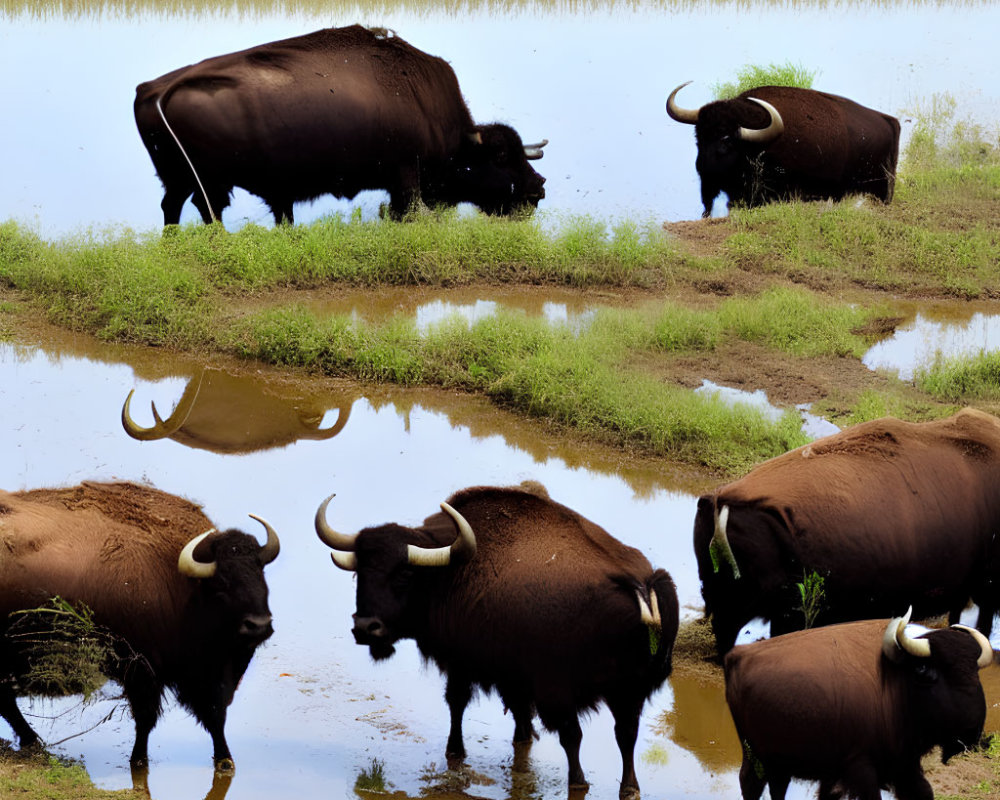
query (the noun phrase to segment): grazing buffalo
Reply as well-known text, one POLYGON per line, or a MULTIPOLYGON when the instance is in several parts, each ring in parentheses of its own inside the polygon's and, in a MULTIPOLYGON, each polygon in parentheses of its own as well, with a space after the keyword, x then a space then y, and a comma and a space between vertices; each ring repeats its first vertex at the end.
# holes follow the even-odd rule
POLYGON ((264 199, 277 222, 293 222, 293 203, 329 194, 350 198, 369 188, 389 191, 391 212, 398 217, 421 199, 429 205, 471 202, 489 214, 509 214, 523 207, 535 207, 544 196, 543 179, 527 162, 542 157, 544 143, 524 145, 515 130, 503 124, 475 125, 453 71, 446 61, 418 50, 390 32, 355 26, 324 30, 208 59, 137 86, 134 108, 137 127, 164 187, 164 224, 177 224, 185 200, 191 196, 205 223, 218 219, 236 185, 264 199))
POLYGON ((791 778, 820 781, 820 800, 843 797, 879 800, 881 788, 892 788, 897 800, 931 800, 934 794, 922 771, 921 757, 938 745, 944 761, 979 742, 986 715, 986 701, 977 670, 993 663, 993 652, 987 639, 977 631, 960 626, 937 630, 907 630, 909 612, 902 618, 847 623, 797 632, 734 648, 725 658, 726 696, 744 752, 739 776, 743 800, 758 800, 766 783, 772 800, 783 800, 791 778))
POLYGON ((422 654, 437 664, 448 680, 445 695, 452 716, 446 754, 465 757, 461 719, 475 687, 497 692, 514 717, 514 745, 531 741, 533 710, 547 729, 557 732, 568 759, 570 787, 587 786, 578 756, 582 736, 579 715, 604 701, 614 715, 616 739, 624 762, 620 796, 638 796, 633 757, 641 710, 649 697, 669 675, 679 609, 673 582, 664 570, 653 570, 646 558, 579 514, 551 500, 542 486, 529 482, 518 488, 475 487, 456 493, 416 529, 388 523, 347 536, 331 529, 325 520, 329 497, 318 508, 315 527, 340 567, 357 571, 357 604, 353 632, 357 643, 368 646, 375 660, 389 657, 398 638, 414 638, 422 654))
POLYGON ((188 382, 172 413, 164 421, 152 403, 153 426, 144 428, 131 418, 131 402, 135 390, 130 391, 123 405, 121 416, 123 428, 133 438, 144 442, 168 438, 188 447, 226 454, 243 454, 287 446, 299 440, 327 440, 340 433, 349 420, 351 400, 340 401, 336 422, 327 428, 321 427, 328 406, 298 393, 289 394, 264 386, 260 382, 245 376, 236 376, 222 370, 207 369, 188 382))
POLYGON ((732 99, 715 101, 696 110, 680 108, 674 100, 684 83, 672 91, 667 102, 667 114, 676 121, 694 125, 698 151, 695 168, 700 176, 704 218, 711 215, 713 202, 720 192, 727 194, 729 205, 757 206, 771 201, 794 199, 840 199, 849 194, 868 194, 888 204, 893 196, 900 131, 898 119, 832 94, 794 87, 764 86, 749 90, 732 99))
POLYGON ((803 627, 802 598, 798 585, 814 574, 823 580, 817 624, 900 614, 911 602, 919 618, 947 612, 954 623, 970 598, 979 605, 978 629, 989 635, 998 602, 999 552, 993 542, 1000 525, 1000 419, 976 410, 966 409, 947 419, 914 424, 887 418, 860 424, 762 463, 743 478, 699 498, 694 526, 694 544, 706 615, 711 617, 720 655, 731 649, 742 625, 757 616, 771 621, 772 635, 803 627))
POLYGON ((94 622, 113 642, 102 670, 121 684, 135 720, 136 736, 130 762, 140 767, 148 762, 148 737, 160 714, 164 691, 170 688, 212 736, 216 768, 231 771, 232 757, 223 732, 228 705, 257 647, 273 633, 263 568, 278 556, 279 539, 269 524, 257 517, 268 533, 265 546, 235 528, 219 533, 197 505, 172 495, 130 483, 106 484, 86 483, 75 487, 0 494, 0 618, 4 629, 0 644, 0 713, 13 728, 23 748, 39 740, 16 706, 15 689, 31 667, 10 627, 17 611, 41 607, 54 597, 92 612, 94 622))

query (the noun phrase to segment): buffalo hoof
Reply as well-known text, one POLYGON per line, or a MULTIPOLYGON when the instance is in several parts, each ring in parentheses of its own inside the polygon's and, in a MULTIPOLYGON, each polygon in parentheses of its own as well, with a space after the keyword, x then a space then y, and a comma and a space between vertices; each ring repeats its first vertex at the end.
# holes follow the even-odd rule
POLYGON ((585 796, 590 788, 589 783, 584 780, 582 781, 574 781, 569 784, 569 793, 571 800, 579 800, 585 796))
POLYGON ((234 761, 229 757, 228 757, 215 760, 215 772, 223 774, 232 773, 235 771, 235 766, 234 761))
POLYGON ((621 786, 619 793, 620 800, 639 800, 640 796, 640 792, 638 786, 621 786))

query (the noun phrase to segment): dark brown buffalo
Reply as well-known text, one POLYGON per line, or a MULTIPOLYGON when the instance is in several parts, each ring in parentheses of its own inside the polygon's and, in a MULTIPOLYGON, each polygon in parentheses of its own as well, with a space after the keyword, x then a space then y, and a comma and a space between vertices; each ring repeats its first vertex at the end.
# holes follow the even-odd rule
POLYGON ((922 771, 921 756, 940 745, 943 760, 978 744, 986 715, 986 702, 978 671, 994 661, 989 641, 977 631, 961 626, 931 631, 906 629, 910 613, 901 618, 855 622, 797 632, 734 648, 725 658, 726 697, 745 753, 739 776, 743 800, 758 800, 766 783, 772 800, 783 800, 790 778, 820 781, 819 800, 847 797, 862 800, 880 800, 880 788, 891 788, 898 800, 932 800, 934 794, 922 771))
POLYGON ((337 565, 357 572, 357 605, 353 630, 357 643, 368 646, 375 660, 389 657, 398 638, 413 638, 423 655, 435 662, 448 679, 445 696, 452 716, 446 754, 463 758, 462 716, 475 687, 498 693, 515 718, 514 745, 531 741, 533 710, 547 729, 557 732, 568 759, 570 787, 587 786, 578 756, 582 735, 578 715, 604 701, 612 712, 623 763, 622 797, 638 795, 633 759, 640 714, 647 699, 669 675, 679 610, 673 582, 666 572, 652 569, 646 557, 572 510, 551 500, 539 484, 523 484, 521 488, 470 488, 457 493, 415 529, 390 523, 365 529, 355 536, 336 533, 326 523, 327 498, 316 512, 317 533, 332 549, 337 565))
POLYGON ((188 382, 172 413, 164 421, 152 404, 153 426, 144 428, 131 418, 131 400, 135 390, 130 391, 123 405, 121 416, 123 428, 132 437, 143 442, 168 438, 188 447, 226 454, 242 454, 286 446, 300 440, 323 440, 332 438, 341 432, 349 419, 351 400, 341 401, 335 423, 327 428, 320 427, 328 406, 300 394, 285 394, 245 376, 233 375, 223 370, 207 369, 188 382))
POLYGON ((818 624, 899 614, 912 602, 918 618, 948 612, 953 623, 970 598, 979 605, 978 629, 989 635, 997 605, 998 552, 993 542, 1000 525, 1000 419, 976 410, 966 409, 945 420, 912 424, 888 418, 860 424, 760 464, 743 478, 699 498, 694 526, 694 544, 706 613, 711 618, 720 655, 732 647, 742 625, 757 616, 771 621, 772 635, 803 627, 802 601, 797 584, 813 573, 823 579, 824 594, 818 624))
POLYGON ((216 768, 232 770, 232 757, 224 735, 226 713, 236 688, 257 647, 273 633, 263 568, 279 554, 278 535, 259 517, 267 532, 267 543, 261 547, 253 537, 234 529, 219 533, 197 505, 172 495, 130 483, 108 484, 86 483, 75 487, 0 494, 0 618, 3 629, 0 641, 0 712, 13 728, 23 748, 39 740, 16 706, 15 683, 27 670, 17 637, 9 636, 13 612, 44 606, 53 596, 92 611, 95 623, 114 638, 114 654, 103 667, 107 675, 120 682, 135 719, 136 736, 130 762, 137 767, 147 763, 149 734, 160 714, 164 691, 170 688, 212 736, 216 768))
POLYGON ((353 26, 324 30, 208 59, 137 86, 134 112, 138 129, 164 187, 164 224, 177 224, 184 202, 190 196, 206 223, 220 217, 236 185, 264 199, 278 222, 293 222, 293 203, 329 194, 350 198, 369 188, 389 191, 391 211, 399 217, 420 199, 430 205, 472 202, 489 214, 508 214, 522 207, 534 207, 544 195, 543 180, 527 161, 542 157, 544 144, 524 145, 515 130, 503 124, 475 125, 453 71, 446 61, 418 50, 392 33, 353 26))
POLYGON ((749 90, 732 99, 715 101, 695 110, 679 108, 674 99, 684 83, 672 91, 667 102, 667 113, 673 120, 694 125, 698 151, 696 162, 705 216, 711 216, 713 202, 720 192, 726 194, 730 205, 757 206, 771 201, 794 199, 840 199, 849 194, 868 194, 888 204, 893 196, 900 131, 898 119, 836 95, 795 87, 763 86, 749 90))

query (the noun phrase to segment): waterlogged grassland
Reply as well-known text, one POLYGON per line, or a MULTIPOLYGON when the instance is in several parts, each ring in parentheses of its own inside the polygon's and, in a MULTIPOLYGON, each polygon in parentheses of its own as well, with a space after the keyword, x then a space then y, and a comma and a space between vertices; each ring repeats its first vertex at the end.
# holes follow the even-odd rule
POLYGON ((47 800, 137 800, 148 796, 134 790, 107 791, 95 788, 84 766, 78 763, 61 759, 42 753, 35 755, 25 755, 0 747, 0 798, 43 798, 47 800))
POLYGON ((443 387, 482 394, 511 409, 572 429, 596 440, 730 475, 803 442, 794 409, 773 421, 751 407, 730 408, 717 398, 689 390, 704 377, 765 392, 785 408, 800 402, 792 389, 775 399, 775 385, 804 376, 815 408, 841 424, 890 413, 916 419, 949 414, 958 404, 999 405, 995 369, 939 390, 926 381, 908 384, 868 373, 859 362, 863 351, 892 327, 887 304, 892 295, 1000 298, 1000 159, 992 139, 976 126, 954 123, 937 107, 934 128, 917 125, 900 174, 895 201, 889 207, 856 202, 775 204, 752 210, 736 210, 725 220, 610 227, 593 218, 496 220, 477 215, 424 212, 405 223, 336 219, 271 229, 248 226, 232 234, 216 226, 189 226, 139 234, 125 230, 47 241, 13 222, 0 223, 0 287, 6 289, 0 330, 15 330, 27 309, 63 326, 117 341, 235 355, 301 370, 371 381, 443 387), (295 299, 299 289, 335 293, 346 287, 410 286, 458 286, 510 284, 598 289, 633 298, 632 309, 603 310, 574 328, 506 311, 472 325, 453 319, 421 332, 412 318, 398 317, 370 324, 349 316, 316 315, 295 299))
POLYGON ((57 323, 106 338, 158 346, 220 351, 275 364, 364 380, 447 387, 485 394, 504 406, 566 426, 598 440, 730 474, 804 442, 794 410, 774 422, 750 407, 732 408, 716 398, 695 393, 633 367, 638 355, 708 352, 732 340, 755 343, 794 356, 859 357, 871 340, 861 332, 883 313, 878 305, 845 305, 803 289, 776 287, 755 294, 714 300, 702 307, 666 300, 638 310, 601 311, 581 331, 506 312, 471 325, 453 320, 421 334, 411 318, 400 317, 369 325, 348 316, 317 317, 296 303, 289 289, 389 283, 446 286, 460 283, 511 282, 610 288, 628 292, 661 293, 726 270, 713 260, 685 256, 661 230, 623 226, 611 231, 591 220, 574 220, 552 234, 534 221, 504 222, 482 217, 426 216, 406 224, 331 221, 310 226, 244 229, 232 235, 219 227, 189 227, 138 237, 127 232, 48 243, 10 222, 0 227, 0 280, 41 306, 57 323), (276 290, 293 299, 275 308, 254 311, 246 301, 276 290))

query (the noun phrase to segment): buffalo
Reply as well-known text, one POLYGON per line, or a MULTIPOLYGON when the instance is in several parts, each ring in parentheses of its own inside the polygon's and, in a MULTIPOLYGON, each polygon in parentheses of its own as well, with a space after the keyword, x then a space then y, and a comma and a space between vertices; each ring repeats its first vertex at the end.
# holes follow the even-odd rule
POLYGON ((675 98, 685 82, 672 91, 667 101, 667 114, 676 121, 694 125, 698 152, 695 166, 700 178, 704 217, 710 217, 714 200, 720 192, 727 195, 729 205, 757 206, 768 202, 792 199, 840 199, 849 194, 868 194, 887 204, 893 196, 901 126, 898 119, 839 96, 813 90, 792 87, 764 86, 743 92, 735 98, 712 102, 694 110, 678 107, 675 98))
POLYGON ((328 497, 316 512, 316 529, 338 566, 357 572, 357 592, 353 636, 377 660, 391 657, 397 639, 413 638, 423 656, 436 664, 446 677, 445 697, 452 719, 445 753, 450 757, 465 757, 461 718, 475 688, 497 693, 514 717, 514 747, 531 741, 535 711, 546 729, 557 732, 568 759, 570 788, 587 786, 579 757, 582 734, 578 716, 603 701, 611 711, 623 764, 620 796, 635 797, 639 791, 633 763, 640 713, 648 697, 668 678, 678 622, 678 605, 674 583, 664 570, 653 570, 646 558, 576 512, 551 500, 543 487, 529 481, 516 488, 476 487, 459 491, 416 528, 387 523, 352 535, 335 532, 326 521, 328 497))
POLYGON ((971 598, 979 606, 978 629, 988 635, 997 609, 1000 571, 995 535, 1000 525, 1000 420, 979 410, 965 409, 946 419, 916 424, 887 418, 860 424, 764 462, 742 478, 699 498, 694 526, 694 547, 706 613, 711 619, 720 655, 731 649, 743 624, 758 616, 770 621, 772 636, 804 626, 800 585, 815 576, 822 580, 818 624, 901 614, 911 602, 920 618, 947 612, 954 623, 971 598))
POLYGON ((178 223, 183 203, 190 197, 206 223, 218 219, 236 185, 264 199, 277 223, 293 221, 293 203, 331 194, 349 199, 364 189, 388 190, 391 214, 399 218, 419 200, 431 205, 475 204, 486 213, 504 215, 535 206, 544 195, 544 180, 527 161, 541 158, 546 141, 525 146, 516 131, 504 124, 477 125, 473 121, 452 68, 442 59, 422 52, 388 31, 353 26, 327 29, 209 59, 173 71, 137 87, 134 110, 137 127, 164 188, 162 207, 165 225, 178 223))
POLYGON ((819 797, 824 800, 845 796, 862 800, 879 800, 881 788, 892 788, 897 800, 930 800, 934 795, 921 767, 921 757, 939 745, 943 761, 979 743, 986 715, 986 702, 978 671, 994 661, 990 642, 976 630, 962 626, 933 630, 907 628, 910 612, 902 617, 846 623, 796 632, 733 648, 725 658, 726 696, 744 752, 739 777, 743 800, 758 800, 766 783, 772 800, 783 800, 791 778, 820 781, 819 797))
POLYGON ((31 666, 12 625, 24 617, 14 612, 41 607, 54 596, 93 615, 93 621, 112 641, 101 670, 120 683, 134 717, 136 734, 130 761, 135 768, 148 765, 148 738, 160 715, 163 693, 169 688, 212 736, 216 769, 230 771, 234 766, 224 732, 227 709, 257 647, 273 633, 263 568, 277 557, 281 544, 269 523, 256 516, 267 532, 266 545, 237 530, 217 531, 198 506, 179 497, 133 483, 86 483, 72 488, 0 493, 0 539, 4 545, 0 566, 0 673, 0 713, 12 727, 22 748, 38 744, 38 737, 17 708, 16 696, 31 666))

